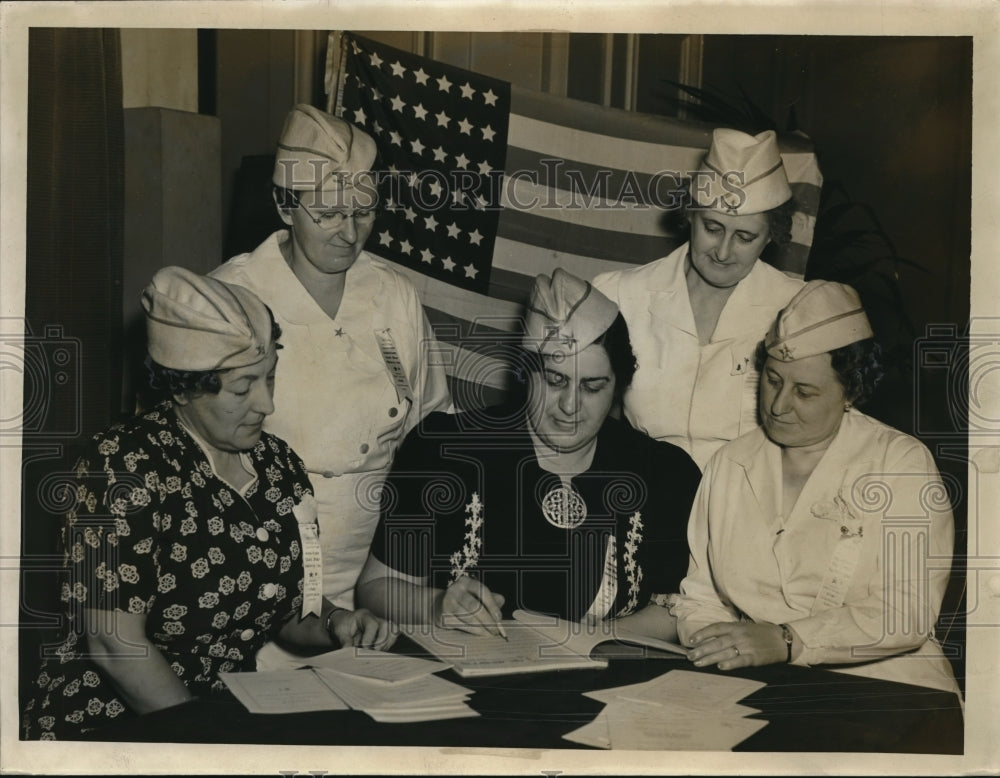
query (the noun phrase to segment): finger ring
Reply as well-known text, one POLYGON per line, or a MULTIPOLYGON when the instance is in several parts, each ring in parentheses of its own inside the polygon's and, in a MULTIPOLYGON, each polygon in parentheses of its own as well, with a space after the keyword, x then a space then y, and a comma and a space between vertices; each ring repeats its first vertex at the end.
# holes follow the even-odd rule
POLYGON ((741 653, 739 648, 737 646, 733 646, 733 648, 735 652, 736 657, 739 657, 741 653))

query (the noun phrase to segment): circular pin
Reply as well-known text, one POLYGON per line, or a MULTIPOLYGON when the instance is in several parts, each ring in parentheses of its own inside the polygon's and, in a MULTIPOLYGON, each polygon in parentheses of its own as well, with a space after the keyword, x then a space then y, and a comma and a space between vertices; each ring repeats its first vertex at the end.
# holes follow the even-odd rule
POLYGON ((269 534, 268 530, 263 527, 258 527, 256 531, 256 536, 258 540, 262 542, 266 542, 269 538, 269 534))
POLYGON ((273 583, 269 583, 265 584, 263 588, 263 594, 266 599, 270 599, 275 595, 277 586, 273 583))
POLYGON ((244 641, 248 641, 254 637, 255 632, 252 628, 248 628, 243 630, 240 634, 240 638, 244 641))
POLYGON ((363 443, 360 447, 360 451, 363 455, 364 454, 368 453, 369 449, 369 445, 367 443, 363 443))
POLYGON ((391 407, 388 412, 389 417, 396 417, 398 414, 398 408, 394 407, 391 407))

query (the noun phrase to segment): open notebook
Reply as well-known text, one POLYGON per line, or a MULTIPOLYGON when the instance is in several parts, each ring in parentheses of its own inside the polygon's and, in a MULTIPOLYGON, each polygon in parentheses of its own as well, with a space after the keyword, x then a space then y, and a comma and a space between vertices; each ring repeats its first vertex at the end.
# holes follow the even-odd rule
POLYGON ((419 625, 404 627, 406 634, 419 645, 439 659, 452 665, 461 677, 495 675, 567 669, 590 669, 607 667, 607 655, 592 656, 594 648, 608 641, 652 648, 683 656, 687 653, 681 646, 633 632, 616 625, 613 620, 595 623, 573 622, 524 610, 516 610, 512 619, 502 621, 509 640, 498 637, 474 635, 459 630, 419 625))

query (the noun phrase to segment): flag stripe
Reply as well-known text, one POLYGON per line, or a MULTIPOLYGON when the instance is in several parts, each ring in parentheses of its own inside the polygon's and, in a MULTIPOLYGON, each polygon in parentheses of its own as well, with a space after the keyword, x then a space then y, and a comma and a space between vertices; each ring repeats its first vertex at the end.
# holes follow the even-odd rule
POLYGON ((660 235, 650 236, 611 231, 572 223, 515 209, 509 209, 502 212, 498 228, 498 237, 533 244, 553 253, 553 267, 559 263, 557 254, 568 253, 606 260, 616 260, 627 263, 643 263, 669 253, 672 246, 679 245, 681 239, 660 235))
POLYGON ((556 254, 549 250, 530 243, 501 238, 497 239, 494 251, 494 272, 499 269, 520 273, 533 276, 547 271, 554 263, 576 276, 590 280, 599 273, 622 269, 628 266, 619 259, 606 260, 565 252, 556 254))

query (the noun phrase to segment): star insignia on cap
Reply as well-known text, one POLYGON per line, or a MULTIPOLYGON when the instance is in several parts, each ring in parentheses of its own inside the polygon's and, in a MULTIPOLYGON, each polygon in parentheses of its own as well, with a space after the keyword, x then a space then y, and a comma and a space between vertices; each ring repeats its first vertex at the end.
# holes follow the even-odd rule
POLYGON ((561 337, 561 341, 562 345, 569 347, 573 346, 577 343, 577 339, 573 336, 568 334, 561 337))
POLYGON ((335 331, 335 335, 338 337, 342 337, 345 334, 343 329, 338 327, 335 331))
POLYGON ((793 357, 794 349, 789 347, 787 344, 782 344, 778 350, 783 360, 791 360, 793 357))

